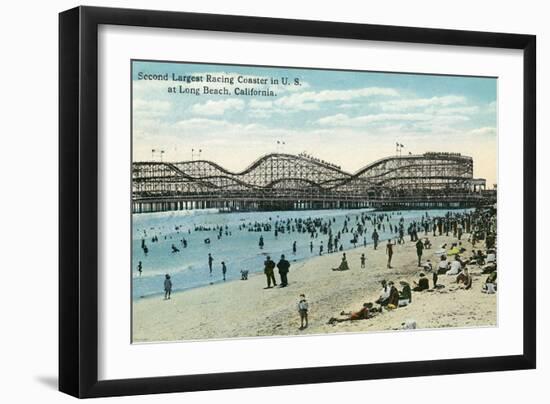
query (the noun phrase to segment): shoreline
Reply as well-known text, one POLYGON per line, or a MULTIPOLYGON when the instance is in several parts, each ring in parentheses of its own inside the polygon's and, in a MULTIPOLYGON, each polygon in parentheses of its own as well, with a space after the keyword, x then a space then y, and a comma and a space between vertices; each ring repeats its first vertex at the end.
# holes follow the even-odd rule
MULTIPOLYGON (((242 281, 239 277, 224 281, 222 279, 218 279, 213 283, 206 284, 198 286, 194 286, 184 289, 173 290, 172 296, 182 293, 185 293, 194 290, 205 288, 210 288, 214 286, 228 284, 233 282, 242 281)), ((307 262, 320 256, 316 255, 309 257, 292 260, 292 254, 285 251, 285 256, 295 270, 300 267, 299 265, 307 262)), ((373 245, 372 241, 368 242, 366 247, 361 246, 345 249, 341 252, 326 253, 322 256, 338 256, 341 258, 342 253, 348 254, 352 251, 360 249, 372 249, 373 245)), ((163 296, 165 291, 161 291, 151 294, 132 298, 133 303, 146 299, 163 296)), ((249 272, 249 280, 259 275, 264 276, 263 268, 255 272, 249 272)), ((385 249, 385 243, 389 238, 383 237, 385 238, 380 238, 379 248, 384 247, 385 249)), ((132 277, 132 282, 133 282, 142 278, 137 277, 132 277)), ((276 278, 280 277, 279 276, 276 268, 275 271, 276 278)), ((274 259, 279 257, 273 256, 274 259)), ((162 274, 158 274, 157 276, 164 275, 162 274)))
MULTIPOLYGON (((240 269, 248 269, 250 277, 263 272, 263 262, 265 255, 269 255, 276 260, 283 253, 292 264, 296 265, 316 257, 319 243, 327 242, 322 234, 314 239, 308 237, 304 238, 304 233, 289 232, 273 239, 270 231, 259 233, 233 228, 234 236, 238 238, 235 242, 240 243, 239 238, 255 235, 266 236, 267 249, 258 251, 246 250, 248 254, 242 253, 238 257, 226 251, 222 254, 214 250, 207 249, 202 252, 204 256, 212 251, 215 257, 222 256, 228 264, 227 282, 240 279, 240 269), (294 255, 290 246, 292 239, 300 244, 298 254, 294 255), (314 242, 314 252, 310 253, 307 246, 310 242, 314 242), (281 245, 281 240, 284 244, 286 238, 286 244, 281 245), (247 262, 242 262, 244 257, 247 262)), ((182 258, 191 252, 191 260, 183 261, 180 265, 184 268, 168 268, 158 271, 152 276, 139 277, 134 270, 132 274, 132 301, 135 302, 152 297, 164 295, 162 287, 164 274, 169 274, 175 279, 173 293, 185 292, 199 288, 211 287, 211 281, 215 284, 224 283, 218 270, 214 270, 213 276, 209 277, 201 275, 197 270, 202 263, 197 261, 196 248, 189 252, 183 249, 182 258)), ((341 245, 346 247, 343 251, 334 253, 350 252, 364 247, 361 238, 365 238, 367 248, 372 247, 373 242, 370 236, 365 233, 359 239, 356 247, 346 241, 344 235, 341 245)), ((379 230, 379 242, 382 246, 389 239, 395 240, 397 230, 395 226, 393 231, 379 230)), ((436 209, 434 210, 410 210, 417 213, 419 217, 425 213, 437 217, 450 211, 436 209)), ((380 214, 390 214, 394 227, 398 218, 407 215, 409 211, 395 211, 399 214, 394 216, 390 213, 376 213, 380 214)), ((326 217, 325 213, 331 209, 317 211, 309 211, 312 217, 326 217)), ((155 260, 166 260, 153 250, 153 261, 146 265, 155 265, 155 260)), ((233 223, 244 224, 257 220, 253 217, 247 217, 233 223)), ((134 261, 143 259, 135 244, 134 261)), ((353 211, 349 210, 339 218, 356 215, 353 211)), ((187 235, 178 233, 175 236, 169 234, 171 242, 173 236, 177 244, 177 238, 187 235)), ((372 209, 360 209, 356 212, 372 214, 372 209)), ((258 241, 250 239, 246 241, 248 246, 252 246, 258 241)), ((200 240, 190 240, 195 245, 199 241, 198 252, 202 246, 200 240)), ((279 219, 279 215, 285 212, 273 212, 275 218, 279 219)), ((237 248, 247 249, 249 247, 236 247, 231 251, 241 251, 237 248)), ((468 209, 455 209, 461 212, 468 212, 468 209)), ((220 245, 225 248, 225 238, 220 245)), ((208 230, 203 236, 209 236, 208 230)), ((217 249, 219 241, 215 240, 217 249)), ((208 213, 214 213, 211 208, 208 213)), ((167 243, 165 236, 163 243, 167 243)), ((167 244, 163 248, 169 248, 167 244)), ((267 220, 267 216, 262 219, 267 220)), ((271 225, 271 215, 269 219, 271 225)), ((281 220, 285 220, 284 215, 281 220)), ((252 213, 248 211, 247 215, 252 213)))
MULTIPOLYGON (((438 283, 446 287, 440 289, 413 293, 411 304, 366 320, 349 321, 332 325, 326 324, 331 317, 338 317, 341 311, 358 311, 364 302, 374 302, 378 296, 382 279, 393 280, 399 288, 398 281, 405 278, 412 286, 412 280, 417 280, 422 268, 417 267, 416 250, 412 242, 406 241, 401 245, 394 245, 393 269, 386 269, 385 243, 381 243, 376 251, 372 244, 345 251, 351 269, 347 271, 331 271, 341 262, 342 252, 319 256, 291 264, 288 287, 265 290, 266 282, 263 272, 251 273, 247 282, 238 279, 172 293, 172 299, 165 301, 161 296, 153 295, 138 299, 133 301, 133 342, 149 342, 241 338, 263 336, 311 335, 333 333, 396 330, 405 320, 415 320, 419 329, 430 329, 455 327, 497 326, 497 295, 485 295, 479 290, 486 275, 481 275, 476 267, 470 267, 474 284, 470 290, 460 289, 455 282, 455 276, 440 275, 438 283), (299 331, 300 321, 296 306, 300 293, 305 293, 309 303, 309 327, 299 331), (363 252, 367 258, 366 269, 360 269, 359 258, 363 252)), ((435 253, 441 244, 456 241, 454 237, 428 235, 433 244, 432 248, 424 251, 423 262, 429 259, 437 263, 435 253)), ((473 249, 464 234, 463 244, 467 251, 473 249)), ((275 274, 278 283, 279 277, 276 269, 275 274)), ((432 286, 431 275, 427 275, 432 286)))

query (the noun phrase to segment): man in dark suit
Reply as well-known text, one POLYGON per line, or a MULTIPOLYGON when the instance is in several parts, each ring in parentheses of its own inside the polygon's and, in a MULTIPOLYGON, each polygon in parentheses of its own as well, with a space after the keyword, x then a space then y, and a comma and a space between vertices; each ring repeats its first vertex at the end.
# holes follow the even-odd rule
POLYGON ((264 263, 264 272, 266 276, 267 280, 267 285, 266 289, 272 288, 271 283, 273 283, 273 286, 277 286, 275 279, 274 273, 274 269, 276 265, 271 259, 268 255, 264 263))
POLYGON ((290 263, 286 260, 284 255, 281 255, 281 258, 277 265, 278 271, 279 269, 279 274, 281 279, 281 283, 280 287, 284 287, 288 286, 287 275, 289 271, 290 263))

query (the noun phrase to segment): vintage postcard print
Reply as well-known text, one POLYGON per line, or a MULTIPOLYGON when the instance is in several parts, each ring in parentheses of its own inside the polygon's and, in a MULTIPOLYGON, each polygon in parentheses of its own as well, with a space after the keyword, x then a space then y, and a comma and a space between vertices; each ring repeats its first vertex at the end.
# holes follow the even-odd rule
POLYGON ((497 317, 497 82, 496 78, 298 68, 133 60, 131 64, 132 152, 132 333, 133 343, 340 333, 497 326, 497 317))

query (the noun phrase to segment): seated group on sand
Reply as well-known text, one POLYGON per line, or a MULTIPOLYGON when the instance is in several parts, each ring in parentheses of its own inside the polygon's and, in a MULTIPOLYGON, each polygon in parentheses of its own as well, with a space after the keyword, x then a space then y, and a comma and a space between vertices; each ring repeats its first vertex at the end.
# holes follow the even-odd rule
POLYGON ((496 293, 497 289, 497 271, 496 250, 491 248, 486 251, 486 254, 483 254, 481 250, 476 251, 472 251, 472 256, 470 262, 475 261, 481 268, 481 274, 489 274, 482 287, 482 292, 490 294, 496 293))
POLYGON ((390 310, 395 309, 399 307, 405 306, 412 303, 412 290, 410 285, 407 281, 403 280, 399 281, 401 287, 401 291, 398 290, 393 281, 381 280, 382 288, 379 298, 375 302, 380 305, 380 309, 384 307, 390 310))
POLYGON ((375 301, 381 306, 391 310, 400 307, 406 306, 412 303, 412 291, 419 292, 429 289, 429 282, 424 273, 420 272, 418 282, 413 280, 413 287, 405 280, 400 280, 399 283, 401 288, 400 292, 392 281, 381 280, 382 288, 379 298, 375 301))
MULTIPOLYGON (((482 287, 482 292, 490 294, 496 292, 497 288, 496 253, 494 249, 488 249, 485 254, 480 250, 472 250, 472 255, 468 260, 461 257, 466 251, 461 242, 452 244, 450 249, 446 251, 447 245, 443 245, 434 253, 440 256, 440 260, 435 269, 429 258, 425 263, 420 265, 424 271, 432 273, 433 290, 445 287, 438 284, 438 275, 456 276, 456 284, 463 284, 463 289, 468 290, 472 288, 472 276, 467 265, 476 265, 480 267, 483 274, 489 274, 482 287)), ((355 312, 340 312, 341 318, 332 317, 327 323, 334 324, 339 322, 370 319, 385 309, 392 310, 412 304, 412 292, 421 292, 430 289, 430 283, 424 272, 420 272, 418 280, 413 282, 413 287, 405 280, 399 280, 400 290, 396 287, 394 281, 381 280, 382 288, 379 298, 374 302, 380 306, 376 307, 370 302, 364 303, 362 308, 355 312)), ((333 271, 344 271, 350 269, 344 252, 340 265, 336 268, 332 268, 333 271)))
POLYGON ((338 318, 332 317, 327 324, 333 324, 346 321, 362 320, 369 319, 382 312, 384 308, 391 310, 408 305, 412 302, 412 291, 420 291, 429 288, 428 281, 421 272, 419 282, 414 282, 414 289, 410 285, 406 280, 400 280, 401 291, 398 290, 393 281, 388 282, 385 280, 381 281, 382 287, 380 296, 375 302, 380 306, 375 308, 373 302, 364 303, 362 308, 356 312, 345 312, 343 311, 339 314, 344 317, 338 318))
POLYGON ((496 251, 493 249, 488 249, 485 254, 481 250, 473 251, 469 259, 462 259, 457 251, 465 252, 465 249, 457 250, 457 246, 454 244, 449 252, 440 255, 440 261, 437 267, 433 274, 435 285, 437 282, 437 275, 441 275, 456 276, 456 283, 463 283, 465 289, 470 289, 472 285, 472 278, 467 265, 476 265, 481 269, 481 273, 490 275, 486 280, 482 288, 483 293, 496 293, 496 282, 497 274, 496 251), (454 255, 454 260, 449 260, 446 258, 450 255, 454 255))

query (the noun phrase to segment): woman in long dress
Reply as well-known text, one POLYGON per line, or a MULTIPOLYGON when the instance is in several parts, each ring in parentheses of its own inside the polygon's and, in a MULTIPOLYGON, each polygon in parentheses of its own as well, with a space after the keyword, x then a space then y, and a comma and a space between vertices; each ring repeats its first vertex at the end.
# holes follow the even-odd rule
POLYGON ((343 271, 348 270, 350 269, 348 264, 347 261, 346 255, 344 252, 343 255, 341 263, 337 268, 332 268, 334 272, 335 271, 343 271))

